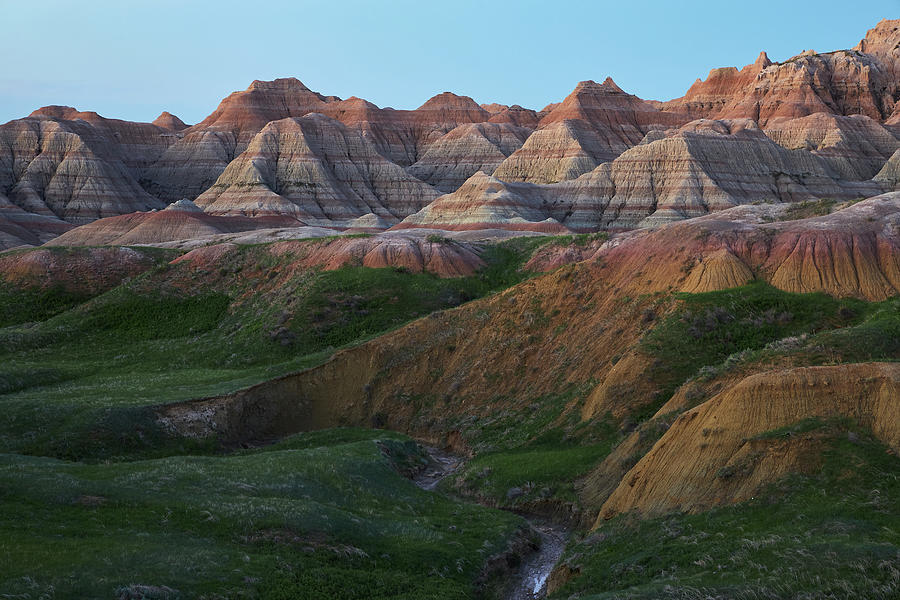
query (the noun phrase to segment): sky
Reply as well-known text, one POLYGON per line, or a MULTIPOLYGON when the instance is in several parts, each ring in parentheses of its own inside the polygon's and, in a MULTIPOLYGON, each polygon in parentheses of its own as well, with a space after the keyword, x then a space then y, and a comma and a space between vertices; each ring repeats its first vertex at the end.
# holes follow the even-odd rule
POLYGON ((649 100, 680 97, 698 77, 704 78, 712 67, 748 65, 765 49, 773 61, 784 60, 806 49, 826 51, 853 47, 881 18, 900 18, 900 0, 794 2, 790 0, 743 2, 616 0, 472 1, 252 0, 191 1, 187 0, 0 0, 0 18, 4 23, 0 44, 0 123, 27 115, 40 106, 60 103, 114 118, 149 122, 166 109, 191 124, 204 119, 228 93, 246 88, 253 80, 293 76, 324 95, 359 96, 383 107, 415 108, 437 93, 448 91, 473 97, 478 103, 497 102, 538 109, 564 98, 580 80, 613 78, 624 90, 649 100))

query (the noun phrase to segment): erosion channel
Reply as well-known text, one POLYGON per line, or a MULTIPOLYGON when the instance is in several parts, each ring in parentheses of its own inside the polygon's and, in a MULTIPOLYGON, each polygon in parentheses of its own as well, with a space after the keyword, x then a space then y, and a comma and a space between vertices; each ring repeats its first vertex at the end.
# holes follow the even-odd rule
MULTIPOLYGON (((568 529, 541 517, 518 513, 527 520, 540 539, 539 547, 523 558, 522 562, 513 573, 514 580, 507 584, 504 596, 505 600, 534 600, 545 597, 549 575, 562 554, 570 534, 568 529)), ((464 463, 463 458, 430 446, 423 446, 430 458, 430 464, 414 478, 414 482, 424 490, 435 492, 438 485, 445 478, 461 469, 464 463)))

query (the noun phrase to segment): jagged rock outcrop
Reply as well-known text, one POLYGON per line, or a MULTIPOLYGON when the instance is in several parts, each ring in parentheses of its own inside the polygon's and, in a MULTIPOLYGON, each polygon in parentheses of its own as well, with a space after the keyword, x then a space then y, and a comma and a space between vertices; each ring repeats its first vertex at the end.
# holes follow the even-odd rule
POLYGON ((854 49, 820 53, 809 50, 781 63, 772 63, 762 54, 757 62, 739 71, 715 69, 707 80, 695 83, 685 97, 663 104, 668 108, 710 118, 751 118, 765 128, 771 119, 804 117, 821 112, 840 115, 861 114, 880 122, 889 118, 894 111, 900 87, 900 46, 900 20, 882 20, 854 49))
POLYGON ((815 463, 815 457, 803 456, 803 443, 787 444, 759 437, 766 432, 810 418, 850 418, 869 428, 886 444, 900 452, 900 422, 895 418, 900 410, 900 365, 892 363, 872 363, 803 368, 755 374, 697 407, 683 413, 652 448, 625 476, 601 509, 598 521, 631 511, 652 515, 675 511, 698 512, 715 506, 749 499, 765 486, 792 472, 808 470, 803 460, 815 463))
POLYGON ((854 183, 842 180, 823 158, 802 150, 787 150, 771 141, 750 121, 707 121, 701 120, 628 151, 612 163, 601 167, 608 170, 615 185, 615 196, 611 199, 607 211, 617 211, 616 219, 609 222, 619 226, 650 225, 695 216, 741 204, 756 202, 791 202, 821 198, 847 200, 876 195, 881 191, 880 186, 867 182, 854 183))
POLYGON ((213 186, 196 200, 210 214, 255 216, 276 215, 291 216, 308 225, 349 227, 354 219, 364 215, 373 214, 389 223, 395 223, 426 205, 439 194, 435 189, 406 173, 402 168, 383 157, 363 135, 326 116, 314 113, 300 118, 285 119, 268 124, 252 141, 246 150, 229 165, 213 186))
POLYGON ((510 155, 521 147, 525 140, 531 133, 531 129, 507 123, 490 123, 461 124, 433 143, 419 160, 407 169, 410 174, 432 185, 442 192, 449 193, 460 187, 469 177, 480 171, 490 174, 510 155))
POLYGON ((180 132, 183 136, 146 172, 143 183, 151 193, 169 202, 182 197, 194 199, 209 188, 224 171, 227 165, 245 151, 251 141, 268 123, 287 118, 298 118, 313 113, 324 114, 359 132, 387 159, 401 166, 410 166, 424 155, 428 147, 460 124, 488 122, 492 115, 469 98, 446 92, 433 97, 416 110, 383 109, 361 98, 353 97, 343 100, 313 92, 294 77, 269 82, 255 81, 244 91, 236 92, 224 99, 213 113, 201 122, 180 132))
POLYGON ((487 122, 492 116, 469 97, 444 92, 431 98, 415 110, 380 109, 373 104, 357 99, 351 109, 345 108, 353 99, 327 107, 322 112, 359 131, 374 144, 380 153, 400 166, 410 166, 422 158, 430 147, 446 134, 461 125, 487 122))
POLYGON ((697 79, 684 96, 661 104, 663 108, 676 112, 682 112, 693 118, 708 118, 718 114, 738 95, 743 93, 756 79, 763 70, 773 64, 765 52, 761 52, 757 60, 753 63, 744 67, 739 71, 734 67, 715 68, 710 71, 706 80, 697 79))
POLYGON ((58 123, 68 131, 76 133, 99 155, 110 161, 119 161, 124 164, 135 179, 140 180, 146 168, 153 164, 178 137, 175 133, 155 124, 128 121, 103 117, 92 111, 82 111, 66 106, 46 106, 35 111, 27 118, 32 119, 51 120, 58 123))
POLYGON ((534 130, 538 125, 545 113, 539 113, 531 109, 527 109, 517 104, 510 106, 495 104, 481 106, 491 114, 489 122, 494 123, 506 123, 520 127, 524 127, 534 130))
POLYGON ((284 78, 271 81, 253 81, 246 90, 235 92, 222 100, 214 112, 198 124, 179 131, 179 137, 171 147, 145 172, 142 183, 152 194, 166 202, 172 202, 182 198, 195 199, 212 185, 231 161, 242 152, 253 138, 268 122, 294 116, 298 117, 321 109, 325 105, 338 99, 324 96, 312 91, 295 78, 284 78))
POLYGON ((215 111, 202 121, 188 130, 190 133, 209 130, 232 133, 238 146, 246 146, 255 135, 270 122, 290 117, 301 117, 311 112, 319 112, 325 104, 336 100, 312 91, 296 78, 283 78, 270 81, 253 81, 246 90, 235 92, 223 99, 215 111))
POLYGON ((413 111, 382 108, 356 96, 345 100, 313 91, 295 78, 253 82, 247 89, 228 95, 206 119, 190 127, 166 111, 152 123, 130 123, 63 106, 49 106, 0 127, 0 191, 14 206, 52 221, 24 218, 13 210, 4 220, 4 245, 39 242, 58 226, 51 219, 80 224, 100 218, 165 206, 182 198, 197 200, 217 213, 278 214, 330 227, 376 229, 393 225, 440 195, 429 184, 447 196, 480 171, 510 184, 503 199, 475 201, 472 191, 444 199, 433 215, 415 219, 417 225, 467 227, 481 221, 504 227, 504 214, 530 228, 550 219, 573 232, 655 225, 749 202, 821 198, 846 199, 871 196, 897 186, 891 157, 900 146, 900 20, 884 20, 853 49, 820 54, 809 51, 781 63, 772 63, 764 53, 744 69, 714 69, 706 80, 696 82, 682 99, 649 103, 623 91, 611 80, 582 82, 562 101, 535 112, 517 105, 477 104, 473 99, 448 92, 438 94, 413 111), (320 114, 342 125, 316 135, 335 136, 292 164, 262 146, 262 139, 290 144, 283 134, 265 131, 271 124, 320 114), (362 155, 337 159, 322 148, 361 148, 362 155), (476 206, 482 212, 456 219, 453 207, 476 206), (785 151, 761 138, 760 129, 785 151), (269 166, 253 166, 254 157, 269 166))

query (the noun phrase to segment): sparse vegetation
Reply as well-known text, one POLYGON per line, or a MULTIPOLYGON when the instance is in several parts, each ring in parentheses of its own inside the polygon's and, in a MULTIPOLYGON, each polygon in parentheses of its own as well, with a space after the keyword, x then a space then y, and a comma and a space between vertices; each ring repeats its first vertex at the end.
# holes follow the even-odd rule
MULTIPOLYGON (((656 359, 650 375, 661 385, 656 401, 645 410, 648 416, 670 397, 677 387, 693 376, 709 378, 752 358, 769 345, 796 336, 839 335, 848 328, 862 327, 873 319, 879 319, 879 324, 873 328, 880 332, 891 323, 900 327, 895 301, 878 304, 849 299, 839 300, 823 294, 794 294, 782 291, 762 282, 756 282, 740 288, 699 294, 677 294, 679 304, 675 311, 658 322, 642 342, 642 349, 656 359), (886 312, 892 315, 878 317, 886 312)), ((888 333, 883 341, 888 344, 891 337, 888 333)))
POLYGON ((789 476, 749 502, 696 515, 676 514, 641 521, 628 515, 614 518, 569 547, 562 561, 575 575, 552 598, 618 599, 833 598, 867 598, 883 600, 900 596, 900 533, 895 525, 900 482, 897 477, 900 460, 867 432, 836 424, 804 422, 792 427, 796 431, 820 430, 829 440, 822 471, 810 476, 789 476))

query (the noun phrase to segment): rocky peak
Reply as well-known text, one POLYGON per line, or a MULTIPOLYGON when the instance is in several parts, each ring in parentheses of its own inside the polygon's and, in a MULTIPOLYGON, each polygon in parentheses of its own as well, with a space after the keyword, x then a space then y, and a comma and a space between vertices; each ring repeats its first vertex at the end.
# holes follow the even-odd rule
POLYGON ((479 114, 484 114, 486 120, 488 115, 487 111, 477 104, 471 97, 458 95, 451 92, 443 92, 432 97, 416 110, 421 111, 429 110, 432 111, 448 111, 448 110, 479 114))
POLYGON ((623 94, 625 93, 614 81, 611 77, 607 77, 602 83, 598 83, 592 80, 588 80, 579 82, 569 97, 582 94, 623 94))
POLYGON ((511 108, 510 106, 498 103, 487 103, 479 105, 481 108, 492 114, 495 114, 500 112, 511 108))
POLYGON ((104 119, 98 113, 91 111, 83 112, 69 106, 55 105, 51 105, 37 109, 28 116, 36 118, 46 118, 62 120, 72 120, 81 119, 87 121, 98 121, 104 119))
POLYGON ((296 78, 292 77, 280 78, 270 81, 254 80, 248 87, 246 91, 275 91, 284 92, 288 91, 301 92, 310 92, 311 90, 296 78))
POLYGON ((600 88, 609 93, 625 93, 614 81, 611 77, 607 77, 601 85, 600 83, 600 88))
POLYGON ((761 51, 757 59, 753 64, 753 66, 761 70, 770 66, 773 64, 765 51, 761 51))
POLYGON ((295 78, 283 78, 272 81, 254 81, 246 90, 232 93, 221 102, 215 111, 199 124, 194 126, 191 131, 200 129, 211 128, 230 130, 238 134, 239 143, 244 144, 269 122, 290 117, 298 117, 310 112, 319 111, 332 100, 312 91, 295 78))
POLYGON ((179 131, 188 127, 179 117, 178 117, 164 110, 152 123, 160 127, 174 131, 179 131))
POLYGON ((877 24, 875 28, 869 30, 863 40, 861 40, 854 50, 868 54, 898 56, 900 53, 900 19, 890 20, 884 19, 877 24))

